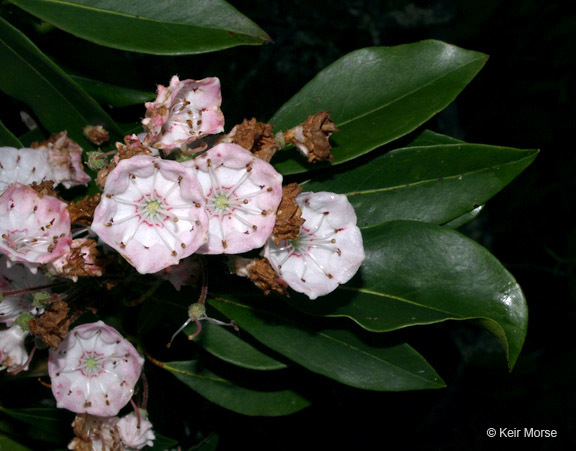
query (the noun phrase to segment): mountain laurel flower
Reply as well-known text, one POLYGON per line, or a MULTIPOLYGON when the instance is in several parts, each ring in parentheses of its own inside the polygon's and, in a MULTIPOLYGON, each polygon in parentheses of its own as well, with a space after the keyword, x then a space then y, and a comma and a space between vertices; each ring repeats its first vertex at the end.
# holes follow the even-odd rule
POLYGON ((94 213, 94 219, 91 227, 101 240, 116 250, 142 274, 155 273, 169 266, 177 264, 180 260, 194 253, 206 240, 208 219, 204 206, 204 198, 202 190, 192 171, 177 162, 144 155, 138 155, 131 158, 121 160, 108 176, 101 200, 94 213))
POLYGON ((196 176, 204 191, 206 207, 209 217, 208 242, 197 251, 202 254, 233 254, 242 253, 263 246, 273 229, 277 210, 282 194, 282 176, 268 163, 256 157, 250 152, 236 144, 221 143, 193 160, 183 163, 196 169, 196 176))
POLYGON ((117 427, 119 431, 121 439, 127 450, 140 450, 147 446, 152 447, 155 439, 155 435, 152 429, 152 423, 147 419, 147 415, 145 410, 140 409, 139 416, 133 412, 119 419, 117 423, 117 427))
POLYGON ((0 330, 0 371, 5 369, 9 372, 14 372, 21 369, 27 370, 28 354, 25 347, 24 342, 28 332, 24 330, 17 325, 13 325, 5 330, 0 330), (21 367, 26 364, 26 367, 21 367))
POLYGON ((25 185, 29 185, 33 183, 39 183, 45 180, 53 180, 53 174, 47 159, 46 153, 36 149, 26 148, 18 149, 10 147, 0 147, 0 193, 6 190, 10 185, 17 182, 25 185))
POLYGON ((53 134, 49 139, 43 142, 33 145, 39 151, 45 152, 52 175, 51 179, 57 184, 61 183, 64 187, 69 188, 73 186, 82 185, 86 186, 91 178, 84 170, 82 159, 82 155, 83 149, 74 141, 67 136, 67 131, 53 134))
POLYGON ((89 238, 79 238, 71 240, 69 251, 55 260, 50 262, 45 266, 49 274, 65 277, 77 282, 79 276, 101 277, 103 273, 103 267, 99 258, 99 254, 96 248, 96 241, 89 238))
POLYGON ((277 246, 272 239, 268 240, 263 254, 270 262, 273 268, 292 289, 305 294, 311 299, 328 294, 353 277, 361 265, 365 257, 361 233, 356 224, 356 214, 346 196, 327 192, 301 193, 295 198, 302 211, 302 217, 306 220, 301 227, 299 236, 293 240, 283 240, 277 246))
POLYGON ((158 86, 156 101, 145 103, 147 109, 146 118, 141 122, 149 132, 144 144, 167 151, 183 147, 204 136, 223 132, 224 116, 220 109, 221 102, 220 83, 219 79, 215 77, 206 78, 201 80, 179 80, 178 76, 173 76, 168 87, 158 86))
POLYGON ((34 301, 33 292, 25 292, 31 288, 43 287, 51 283, 40 271, 34 274, 22 264, 14 264, 8 265, 9 261, 5 254, 0 257, 0 291, 4 292, 17 291, 25 291, 18 294, 0 297, 0 322, 9 325, 13 324, 21 313, 28 312, 33 314, 37 314, 37 308, 33 303, 34 301))
POLYGON ((0 252, 6 254, 10 260, 23 262, 35 274, 39 265, 54 260, 68 251, 71 240, 70 219, 67 208, 67 204, 54 197, 47 195, 40 196, 35 190, 28 186, 17 183, 10 186, 0 197, 0 238, 0 252))
POLYGON ((50 349, 48 364, 48 372, 51 379, 52 390, 59 408, 64 408, 77 413, 86 413, 99 416, 114 416, 127 404, 133 395, 134 387, 140 376, 144 360, 138 353, 132 344, 122 337, 118 331, 99 320, 98 322, 80 325, 71 330, 68 335, 59 345, 57 349, 50 349))

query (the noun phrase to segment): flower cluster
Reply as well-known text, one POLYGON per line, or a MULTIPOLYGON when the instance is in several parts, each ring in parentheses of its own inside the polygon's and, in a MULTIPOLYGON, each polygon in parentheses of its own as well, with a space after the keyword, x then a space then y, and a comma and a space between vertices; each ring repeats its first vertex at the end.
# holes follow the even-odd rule
MULTIPOLYGON (((48 371, 57 406, 77 413, 73 426, 76 435, 69 449, 138 449, 152 445, 154 434, 144 409, 121 417, 117 415, 132 399, 142 374, 143 357, 118 331, 100 321, 69 327, 86 311, 94 312, 98 308, 70 306, 75 290, 51 291, 55 286, 70 286, 86 277, 99 278, 108 290, 120 282, 117 274, 128 274, 131 266, 140 274, 151 274, 170 281, 176 289, 202 279, 201 300, 190 307, 188 320, 177 334, 192 320, 200 327, 200 320, 213 320, 206 313, 205 259, 213 255, 227 255, 235 264, 236 274, 248 277, 267 294, 274 291, 288 296, 288 287, 313 299, 328 294, 353 277, 364 260, 362 238, 353 208, 343 194, 304 192, 296 182, 283 186, 283 177, 270 162, 277 151, 290 146, 298 148, 310 162, 332 160, 329 138, 337 129, 326 111, 309 116, 305 122, 284 133, 272 134, 273 126, 250 119, 234 127, 225 135, 219 79, 181 80, 174 75, 168 87, 159 86, 156 101, 146 103, 143 134, 127 136, 111 152, 93 151, 83 158, 98 176, 92 181, 83 168, 82 148, 62 132, 24 149, 0 148, 0 286, 0 370, 16 373, 27 369, 35 350, 49 348, 48 371), (66 188, 90 184, 89 193, 83 199, 67 200, 66 188), (30 353, 26 345, 33 342, 30 353)), ((108 132, 98 125, 84 128, 85 137, 98 146, 108 140, 108 132)))

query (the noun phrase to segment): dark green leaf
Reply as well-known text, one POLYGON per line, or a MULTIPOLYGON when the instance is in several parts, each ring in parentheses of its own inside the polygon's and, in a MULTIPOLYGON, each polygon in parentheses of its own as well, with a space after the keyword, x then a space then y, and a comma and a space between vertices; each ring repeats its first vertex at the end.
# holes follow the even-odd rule
POLYGON ((29 430, 29 436, 36 439, 53 443, 60 444, 64 438, 62 431, 63 426, 68 428, 74 418, 69 412, 61 409, 49 408, 32 408, 8 409, 0 406, 0 411, 7 415, 31 426, 29 430))
POLYGON ((458 228, 467 223, 473 220, 480 214, 484 207, 485 206, 481 205, 467 213, 464 214, 442 225, 451 228, 458 228))
POLYGON ((82 134, 82 129, 87 125, 103 125, 109 132, 120 134, 120 131, 106 112, 56 65, 49 59, 23 34, 0 17, 0 60, 4 69, 9 66, 10 70, 0 70, 0 89, 30 106, 46 129, 53 133, 67 130, 70 137, 80 143, 86 145, 86 141, 82 134))
POLYGON ((163 363, 163 367, 175 375, 178 379, 201 395, 214 403, 233 411, 247 415, 270 416, 279 416, 292 414, 308 406, 309 402, 298 394, 290 390, 282 390, 274 389, 268 390, 264 387, 259 388, 258 390, 242 387, 203 368, 194 361, 175 362, 163 363))
POLYGON ((445 135, 428 130, 424 130, 417 138, 410 143, 409 147, 431 146, 435 145, 444 144, 453 144, 464 143, 464 141, 445 135))
POLYGON ((24 147, 19 139, 8 130, 0 120, 0 146, 5 146, 9 147, 20 148, 24 147))
POLYGON ((145 449, 148 451, 164 451, 170 449, 175 448, 178 443, 178 441, 174 439, 163 436, 159 434, 155 433, 155 437, 154 442, 152 447, 146 447, 145 449))
MULTIPOLYGON (((332 134, 334 165, 350 160, 409 133, 448 105, 480 70, 488 57, 483 54, 465 50, 437 41, 423 41, 417 43, 392 47, 375 47, 355 51, 343 57, 322 71, 299 92, 278 110, 271 120, 277 130, 285 131, 304 121, 308 115, 329 109, 333 119, 340 131, 332 134)), ((275 157, 275 166, 284 174, 303 172, 320 166, 306 164, 291 152, 285 151, 275 157)))
POLYGON ((203 440, 197 445, 190 447, 188 451, 216 451, 219 440, 219 436, 215 433, 211 433, 210 435, 203 440))
POLYGON ((292 296, 290 302, 302 310, 320 315, 349 317, 370 331, 389 331, 413 325, 428 324, 449 320, 479 319, 493 333, 498 337, 505 347, 510 369, 514 366, 523 344, 527 327, 527 306, 522 291, 513 277, 486 249, 457 232, 448 228, 420 222, 396 221, 364 229, 363 234, 366 258, 359 274, 348 283, 338 288, 332 295, 312 301, 302 296, 292 296))
POLYGON ((32 449, 22 445, 21 444, 6 436, 7 435, 0 434, 0 450, 15 451, 33 451, 32 449))
POLYGON ((238 324, 241 328, 272 349, 311 370, 345 384, 364 389, 387 391, 394 391, 437 388, 444 386, 443 382, 430 365, 412 348, 405 344, 386 345, 366 343, 349 331, 317 330, 287 320, 283 317, 253 307, 245 303, 228 301, 213 301, 211 304, 238 324))
POLYGON ((150 92, 140 91, 128 88, 113 85, 99 81, 77 76, 71 76, 72 79, 91 96, 102 104, 118 107, 122 107, 141 104, 144 112, 144 103, 148 101, 154 100, 156 96, 154 92, 150 92))
POLYGON ((252 346, 224 327, 205 322, 202 331, 195 340, 198 343, 211 354, 229 363, 245 368, 257 370, 274 370, 286 368, 285 364, 271 357, 252 346))
POLYGON ((537 156, 538 150, 524 150, 476 144, 458 143, 418 147, 409 147, 388 152, 352 169, 340 168, 330 176, 313 180, 302 186, 307 191, 329 191, 347 195, 357 214, 359 226, 363 227, 394 220, 412 220, 443 224, 468 213, 485 203, 524 170, 537 156))
POLYGON ((152 54, 177 55, 204 53, 241 45, 257 45, 270 41, 270 37, 255 24, 229 4, 222 0, 140 0, 136 2, 111 0, 14 0, 13 2, 30 13, 74 35, 98 44, 118 49, 152 54))

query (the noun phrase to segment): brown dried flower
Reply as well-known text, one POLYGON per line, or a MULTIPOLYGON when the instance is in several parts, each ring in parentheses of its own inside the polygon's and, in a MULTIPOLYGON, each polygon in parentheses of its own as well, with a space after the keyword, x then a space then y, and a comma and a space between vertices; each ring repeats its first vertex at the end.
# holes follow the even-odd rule
POLYGON ((288 130, 285 134, 285 139, 287 144, 294 144, 307 158, 309 162, 314 162, 326 160, 333 161, 329 139, 333 132, 338 130, 331 118, 329 111, 323 111, 309 116, 305 122, 292 129, 288 130))
POLYGON ((73 224, 77 223, 89 226, 92 222, 95 208, 99 204, 101 197, 101 193, 97 193, 91 196, 87 195, 82 199, 78 201, 69 203, 68 208, 71 223, 73 224))
POLYGON ((250 151, 257 157, 269 162, 275 153, 282 146, 275 139, 273 133, 273 124, 259 122, 254 118, 249 120, 245 119, 242 123, 235 126, 230 133, 222 138, 219 142, 235 143, 250 151))
POLYGON ((61 341, 67 336, 71 319, 68 317, 69 309, 67 303, 61 300, 55 300, 47 306, 44 313, 38 317, 31 319, 29 323, 29 329, 31 333, 38 336, 49 346, 56 349, 61 341))
POLYGON ((250 278, 258 288, 260 288, 267 295, 273 292, 288 296, 287 289, 287 285, 278 275, 274 270, 266 258, 252 259, 237 257, 234 261, 237 275, 250 278))
POLYGON ((93 126, 89 125, 83 128, 83 134, 89 141, 98 146, 105 142, 109 140, 109 132, 100 125, 93 126))
POLYGON ((303 189, 296 183, 292 183, 283 187, 282 199, 277 211, 275 224, 272 235, 276 245, 279 245, 282 240, 293 240, 297 238, 300 232, 300 227, 306 221, 302 216, 302 210, 296 201, 296 197, 303 189))

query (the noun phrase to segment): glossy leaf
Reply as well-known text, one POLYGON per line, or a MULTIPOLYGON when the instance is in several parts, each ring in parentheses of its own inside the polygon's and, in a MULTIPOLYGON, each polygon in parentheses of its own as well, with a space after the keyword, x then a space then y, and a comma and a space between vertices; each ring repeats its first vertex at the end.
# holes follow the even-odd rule
POLYGON ((454 219, 443 224, 444 226, 452 228, 458 228, 464 225, 473 220, 481 213, 484 208, 484 205, 482 205, 454 219))
POLYGON ((211 434, 195 446, 190 447, 188 451, 216 451, 219 440, 219 436, 215 433, 211 433, 211 434))
POLYGON ((24 147, 18 138, 9 131, 0 120, 0 147, 4 146, 9 147, 20 148, 24 147))
POLYGON ((527 326, 527 307, 523 293, 514 278, 486 249, 454 230, 426 223, 406 221, 396 221, 363 229, 363 235, 366 259, 357 276, 330 295, 311 302, 303 296, 292 296, 290 302, 299 309, 318 315, 349 317, 365 328, 372 331, 390 331, 408 326, 435 323, 451 319, 456 320, 477 319, 503 343, 511 369, 514 365, 524 342, 527 326))
POLYGON ((195 361, 175 361, 161 364, 163 368, 169 371, 182 382, 207 399, 219 405, 235 412, 247 415, 270 416, 279 416, 292 414, 308 406, 309 402, 296 392, 286 389, 272 389, 268 390, 264 387, 260 387, 257 390, 240 386, 203 368, 195 361))
POLYGON ((409 147, 429 146, 443 144, 453 144, 464 143, 464 141, 445 135, 429 130, 424 130, 417 138, 410 143, 409 147))
POLYGON ((474 210, 494 196, 527 167, 537 156, 538 150, 524 150, 476 144, 456 143, 427 146, 409 147, 388 152, 352 169, 340 168, 337 173, 323 178, 317 178, 303 185, 305 191, 329 191, 347 195, 357 214, 359 225, 363 227, 394 220, 412 220, 443 224, 453 220, 474 210))
POLYGON ((19 451, 32 451, 32 449, 20 444, 14 440, 5 435, 0 433, 0 450, 19 451))
MULTIPOLYGON (((205 322, 202 327, 202 331, 195 340, 206 350, 211 354, 229 363, 249 369, 258 370, 274 370, 286 368, 285 364, 269 356, 243 340, 236 334, 224 327, 205 322)), ((191 333, 193 330, 186 330, 185 333, 191 333)))
POLYGON ((163 55, 180 55, 210 52, 240 45, 257 45, 270 41, 270 37, 255 24, 229 4, 222 0, 140 0, 136 2, 108 0, 13 0, 14 3, 28 12, 68 32, 97 44, 123 50, 163 55))
POLYGON ((155 432, 155 438, 152 447, 145 447, 149 451, 163 451, 174 448, 178 445, 178 441, 174 439, 167 437, 161 435, 155 432))
POLYGON ((241 330, 245 330, 267 346, 310 370, 351 386, 363 389, 386 391, 394 391, 439 388, 445 385, 430 365, 412 348, 405 344, 383 345, 366 343, 349 331, 341 330, 315 330, 261 309, 257 309, 246 303, 231 301, 213 301, 211 304, 238 324, 241 330))
POLYGON ((156 95, 154 92, 141 91, 113 85, 96 80, 89 79, 84 77, 76 76, 70 76, 74 81, 90 95, 100 103, 116 107, 122 107, 141 104, 144 112, 144 103, 155 99, 156 95))
POLYGON ((26 36, 0 17, 0 59, 3 67, 10 67, 10 70, 0 70, 0 89, 27 104, 32 108, 40 121, 51 133, 67 130, 70 137, 82 144, 88 143, 82 135, 82 129, 87 125, 101 124, 112 133, 120 133, 120 131, 106 112, 65 73, 39 50, 26 36))
MULTIPOLYGON (((323 70, 275 113, 270 122, 275 125, 275 129, 285 131, 304 121, 308 115, 325 110, 330 110, 332 118, 340 131, 332 135, 334 164, 345 162, 409 133, 448 105, 481 69, 487 58, 484 54, 466 50, 437 41, 432 40, 392 47, 376 47, 357 50, 345 56, 323 70)), ((295 153, 286 151, 275 157, 275 166, 284 174, 298 173, 322 166, 305 164, 295 153)))
POLYGON ((29 425, 28 435, 33 438, 58 444, 62 442, 63 438, 62 429, 63 426, 68 427, 71 423, 74 417, 69 412, 61 409, 49 408, 31 408, 9 409, 0 406, 0 411, 11 417, 29 425))

